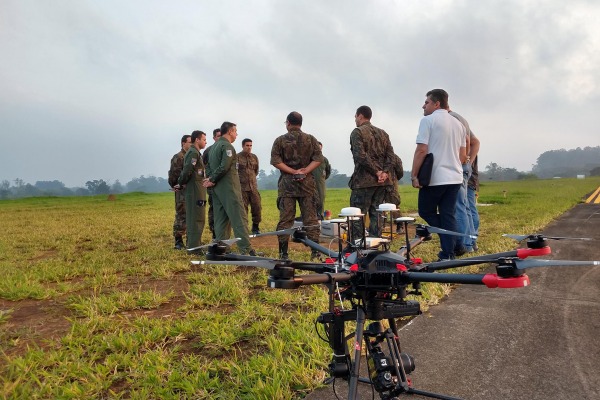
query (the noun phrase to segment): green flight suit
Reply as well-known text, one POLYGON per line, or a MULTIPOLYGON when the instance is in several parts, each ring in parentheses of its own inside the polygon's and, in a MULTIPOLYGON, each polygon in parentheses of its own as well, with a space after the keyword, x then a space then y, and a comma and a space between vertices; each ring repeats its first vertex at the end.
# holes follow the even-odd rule
POLYGON ((205 177, 205 167, 199 152, 193 145, 186 153, 184 158, 183 169, 177 182, 181 185, 185 185, 185 198, 187 239, 186 248, 192 248, 202 245, 202 233, 204 229, 205 222, 206 196, 206 189, 202 184, 205 177))
POLYGON ((244 209, 239 176, 237 169, 237 155, 233 146, 225 137, 221 137, 211 148, 208 158, 209 158, 207 176, 215 185, 212 189, 212 196, 214 211, 214 225, 216 240, 225 240, 231 226, 236 237, 241 239, 237 243, 240 253, 245 254, 252 250, 249 238, 247 214, 244 209))

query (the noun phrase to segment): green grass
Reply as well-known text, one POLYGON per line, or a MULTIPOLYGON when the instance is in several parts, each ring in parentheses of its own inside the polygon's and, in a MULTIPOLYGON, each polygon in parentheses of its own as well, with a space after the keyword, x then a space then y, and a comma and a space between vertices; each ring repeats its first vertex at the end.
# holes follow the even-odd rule
MULTIPOLYGON (((331 352, 314 331, 314 319, 327 308, 326 290, 315 285, 294 290, 266 289, 266 271, 221 266, 191 267, 189 255, 172 250, 173 195, 136 193, 117 196, 116 201, 107 201, 106 196, 92 197, 41 198, 1 201, 0 278, 0 398, 13 399, 97 398, 236 399, 295 399, 320 385, 331 352), (39 308, 36 315, 19 314, 18 305, 39 308)), ((515 241, 500 237, 502 233, 530 233, 542 231, 545 225, 578 202, 600 184, 600 179, 573 179, 484 183, 478 202, 494 205, 481 207, 480 252, 504 251, 515 247, 515 241)), ((276 191, 263 191, 263 231, 274 229, 277 222, 276 191)), ((329 189, 325 206, 334 215, 348 205, 349 189, 329 189)), ((451 288, 446 285, 427 284, 420 300, 425 307, 440 301, 451 288)), ((416 213, 417 190, 401 185, 402 213, 416 213)), ((429 260, 436 258, 438 243, 436 239, 415 249, 414 255, 429 260)), ((293 252, 294 257, 308 259, 309 251, 293 252)), ((277 248, 257 249, 275 257, 277 248)))

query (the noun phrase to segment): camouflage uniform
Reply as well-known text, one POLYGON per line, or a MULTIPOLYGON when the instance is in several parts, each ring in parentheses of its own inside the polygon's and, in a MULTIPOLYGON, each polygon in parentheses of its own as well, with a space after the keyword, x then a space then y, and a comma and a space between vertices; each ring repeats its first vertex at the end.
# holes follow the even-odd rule
POLYGON ((326 179, 328 179, 331 173, 331 167, 329 162, 327 158, 323 156, 323 162, 316 168, 311 172, 315 180, 316 187, 317 193, 316 191, 315 201, 316 205, 317 215, 319 219, 323 220, 324 216, 324 204, 326 193, 326 179))
POLYGON ((401 200, 398 190, 398 182, 403 176, 403 166, 400 157, 395 154, 393 156, 393 167, 389 173, 392 184, 391 186, 386 186, 386 193, 384 197, 384 202, 394 204, 399 208, 401 200))
MULTIPOLYGON (((179 190, 174 192, 175 202, 175 217, 173 225, 173 235, 177 246, 178 244, 183 246, 182 238, 186 231, 185 197, 183 191, 179 190)), ((168 174, 168 183, 172 188, 178 183, 178 179, 183 168, 184 159, 185 153, 183 149, 172 157, 168 174)))
POLYGON ((251 251, 247 222, 247 215, 243 211, 243 204, 239 176, 236 167, 237 156, 234 147, 225 137, 222 137, 211 147, 207 172, 209 178, 215 185, 212 189, 214 212, 215 234, 217 240, 227 239, 231 228, 233 228, 234 236, 241 239, 237 242, 238 248, 243 255, 251 251))
POLYGON ((256 178, 259 172, 259 161, 257 155, 250 153, 242 152, 237 155, 237 162, 243 202, 246 215, 248 211, 248 205, 250 205, 252 216, 253 231, 258 230, 258 226, 261 221, 261 197, 259 192, 256 178))
MULTIPOLYGON (((390 172, 390 178, 392 182, 392 186, 386 186, 386 192, 384 198, 384 203, 390 203, 396 205, 398 211, 391 212, 391 218, 394 219, 401 217, 401 213, 399 210, 401 202, 401 198, 398 189, 398 181, 402 178, 404 173, 402 161, 398 155, 394 154, 393 157, 393 167, 390 172)), ((397 222, 396 226, 396 230, 398 233, 402 231, 402 224, 397 222)))
MULTIPOLYGON (((310 240, 318 242, 320 233, 314 197, 316 190, 314 176, 310 173, 302 180, 294 180, 293 175, 281 171, 278 183, 278 194, 277 205, 280 212, 280 218, 276 230, 289 229, 293 224, 296 211, 296 200, 300 207, 303 225, 307 228, 307 235, 310 240)), ((311 135, 298 130, 293 130, 276 138, 272 146, 270 163, 274 166, 278 164, 283 163, 295 170, 307 167, 312 161, 323 162, 323 157, 317 140, 311 135)), ((287 244, 290 236, 278 236, 280 247, 285 243, 287 252, 287 244)))
MULTIPOLYGON (((365 122, 353 130, 350 137, 350 145, 355 167, 349 185, 352 190, 350 198, 350 205, 361 209, 361 212, 369 217, 369 226, 368 233, 372 236, 380 236, 377 207, 384 202, 387 186, 393 186, 390 177, 383 183, 378 183, 377 171, 383 171, 390 174, 393 167, 393 158, 394 152, 388 134, 383 130, 374 126, 369 122, 365 122)), ((353 240, 361 237, 364 228, 359 220, 353 224, 353 240)))
MULTIPOLYGON (((213 239, 215 238, 214 223, 214 216, 212 196, 212 188, 207 188, 208 200, 208 215, 209 229, 212 235, 213 239)), ((209 152, 213 145, 210 145, 203 150, 202 159, 206 169, 209 170, 209 164, 208 160, 209 156, 209 152)))
POLYGON ((177 182, 181 185, 185 185, 185 199, 187 227, 187 249, 202 245, 202 233, 204 228, 205 222, 206 188, 202 185, 205 175, 205 169, 199 152, 196 148, 192 146, 185 155, 183 169, 177 182))

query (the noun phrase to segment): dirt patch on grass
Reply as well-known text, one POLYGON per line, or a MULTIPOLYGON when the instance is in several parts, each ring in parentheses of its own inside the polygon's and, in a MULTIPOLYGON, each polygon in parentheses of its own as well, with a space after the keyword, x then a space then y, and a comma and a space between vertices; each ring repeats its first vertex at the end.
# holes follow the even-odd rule
POLYGON ((0 299, 0 309, 7 313, 6 322, 0 325, 0 341, 7 344, 0 347, 9 357, 15 355, 22 354, 29 347, 45 347, 52 341, 63 336, 69 331, 71 324, 67 318, 72 316, 72 312, 59 300, 23 300, 15 302, 0 299))
MULTIPOLYGON (((75 293, 71 293, 54 299, 42 300, 29 300, 11 301, 0 299, 0 310, 5 316, 5 322, 0 324, 0 348, 10 357, 25 353, 28 347, 39 347, 43 348, 67 334, 71 328, 71 323, 68 319, 77 318, 76 314, 67 306, 67 298, 75 294, 85 296, 94 294, 90 289, 75 293)), ((122 291, 153 290, 162 294, 171 293, 173 294, 169 301, 154 309, 141 309, 124 311, 117 315, 129 318, 135 318, 141 316, 146 316, 152 318, 167 318, 176 317, 178 309, 186 303, 184 293, 189 291, 189 285, 184 274, 178 274, 169 279, 158 280, 150 278, 145 279, 136 278, 114 287, 107 288, 105 292, 122 291)))
POLYGON ((36 261, 48 259, 58 255, 58 250, 54 249, 50 249, 52 250, 47 250, 43 251, 35 256, 28 259, 28 261, 36 261))
MULTIPOLYGON (((278 241, 277 236, 264 236, 266 237, 251 238, 251 243, 254 248, 261 249, 273 249, 278 251, 278 241)), ((300 251, 304 250, 308 250, 310 249, 301 243, 296 243, 291 240, 289 242, 289 248, 300 251)))

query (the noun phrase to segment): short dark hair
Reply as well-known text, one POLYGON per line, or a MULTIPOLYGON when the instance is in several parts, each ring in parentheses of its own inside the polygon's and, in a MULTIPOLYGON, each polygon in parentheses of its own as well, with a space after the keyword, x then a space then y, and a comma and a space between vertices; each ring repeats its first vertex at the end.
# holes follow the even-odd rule
POLYGON ((247 138, 243 139, 242 144, 243 147, 247 142, 253 143, 252 142, 254 141, 250 140, 252 139, 247 138))
POLYGON ((372 117, 372 112, 371 108, 365 105, 358 107, 358 109, 356 111, 356 115, 362 115, 365 119, 370 120, 372 117))
POLYGON ((302 126, 302 123, 303 119, 301 114, 295 111, 294 111, 289 114, 288 115, 286 119, 290 124, 290 125, 297 126, 302 126))
POLYGON ((434 89, 427 92, 426 96, 430 98, 432 101, 436 102, 440 102, 440 108, 445 109, 449 108, 448 107, 448 94, 445 90, 441 89, 434 89))
POLYGON ((219 128, 217 128, 213 130, 213 139, 217 137, 217 136, 219 135, 216 135, 221 133, 221 129, 219 128))
POLYGON ((196 139, 201 138, 201 136, 205 135, 206 134, 202 131, 196 130, 192 132, 191 139, 192 143, 195 143, 196 139))
POLYGON ((237 124, 230 122, 226 121, 222 123, 220 130, 222 135, 227 134, 231 128, 235 127, 236 125, 237 124))
POLYGON ((187 142, 187 139, 191 137, 191 135, 183 135, 181 139, 181 144, 183 144, 187 142))

